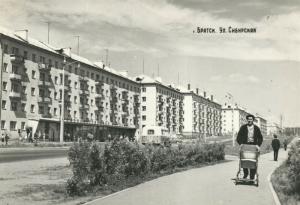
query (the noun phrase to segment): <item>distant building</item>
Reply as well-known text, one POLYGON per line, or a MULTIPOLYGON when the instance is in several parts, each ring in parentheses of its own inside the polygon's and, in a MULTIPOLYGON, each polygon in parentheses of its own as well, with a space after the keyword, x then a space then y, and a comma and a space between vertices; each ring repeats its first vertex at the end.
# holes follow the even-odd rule
POLYGON ((270 122, 268 120, 267 125, 267 135, 272 136, 274 134, 280 134, 281 130, 281 128, 279 124, 278 123, 270 122))
POLYGON ((247 123, 247 121, 246 117, 249 113, 244 109, 236 106, 232 107, 231 105, 227 105, 222 108, 222 134, 225 135, 232 135, 233 132, 236 136, 241 126, 247 123))
POLYGON ((256 118, 256 124, 260 129, 263 136, 267 136, 267 120, 262 117, 259 115, 257 115, 256 118))
POLYGON ((221 136, 221 105, 214 101, 212 94, 210 98, 206 96, 206 92, 203 93, 203 97, 199 92, 198 87, 195 92, 191 90, 189 83, 187 89, 182 88, 181 91, 184 96, 184 128, 182 134, 187 138, 202 138, 212 136, 221 136))
POLYGON ((146 75, 142 75, 136 78, 138 83, 139 81, 141 88, 141 114, 142 118, 141 121, 142 127, 147 126, 159 126, 167 128, 171 134, 178 135, 182 133, 183 127, 183 95, 178 89, 173 86, 163 83, 160 78, 153 79, 146 75))
POLYGON ((284 134, 291 136, 289 135, 295 135, 300 136, 300 127, 285 127, 284 130, 284 134))

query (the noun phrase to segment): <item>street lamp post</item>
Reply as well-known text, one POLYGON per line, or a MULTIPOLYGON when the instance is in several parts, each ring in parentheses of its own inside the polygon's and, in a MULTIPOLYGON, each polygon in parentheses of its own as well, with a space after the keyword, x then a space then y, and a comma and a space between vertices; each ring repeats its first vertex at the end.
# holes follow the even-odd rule
POLYGON ((235 146, 235 142, 234 129, 234 106, 233 95, 229 93, 226 93, 228 94, 224 97, 228 97, 229 100, 231 100, 232 114, 232 144, 233 148, 235 146))
MULTIPOLYGON (((61 108, 60 125, 60 142, 63 143, 64 141, 64 104, 65 98, 64 100, 65 90, 65 70, 66 66, 68 66, 72 64, 77 63, 77 61, 76 61, 66 64, 66 58, 64 55, 64 57, 63 64, 64 62, 63 66, 62 71, 63 69, 62 78, 62 93, 61 104, 61 108)), ((80 67, 80 65, 78 62, 78 67, 80 67)))
POLYGON ((142 86, 142 80, 145 78, 140 78, 138 77, 137 76, 136 81, 138 81, 140 86, 139 85, 140 89, 140 97, 139 95, 140 103, 139 109, 140 113, 140 117, 139 130, 139 135, 140 135, 139 137, 143 136, 142 135, 142 88, 141 84, 142 86))

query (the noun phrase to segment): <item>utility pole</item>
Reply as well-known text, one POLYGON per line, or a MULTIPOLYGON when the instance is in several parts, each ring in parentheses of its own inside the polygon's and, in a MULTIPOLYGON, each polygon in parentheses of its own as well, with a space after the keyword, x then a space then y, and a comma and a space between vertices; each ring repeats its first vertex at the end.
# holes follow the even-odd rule
POLYGON ((142 69, 143 72, 142 73, 144 74, 144 56, 143 58, 142 66, 143 70, 142 69))
POLYGON ((158 71, 158 78, 160 76, 160 72, 159 63, 158 64, 158 69, 157 67, 158 71))
POLYGON ((48 31, 48 39, 47 37, 48 41, 47 41, 49 45, 50 41, 50 26, 51 22, 49 21, 45 22, 47 23, 48 31))
POLYGON ((77 55, 79 55, 79 42, 80 36, 78 34, 77 36, 73 36, 77 38, 77 55))

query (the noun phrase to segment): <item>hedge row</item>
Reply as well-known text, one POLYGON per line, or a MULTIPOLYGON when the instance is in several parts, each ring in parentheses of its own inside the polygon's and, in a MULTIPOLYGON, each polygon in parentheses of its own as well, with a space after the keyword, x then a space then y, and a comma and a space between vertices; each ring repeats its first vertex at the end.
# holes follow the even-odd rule
POLYGON ((288 194, 297 194, 300 198, 300 141, 299 141, 292 145, 290 150, 288 154, 288 158, 286 162, 286 164, 288 168, 287 177, 289 181, 289 186, 285 188, 287 189, 286 192, 288 194))
POLYGON ((96 186, 116 185, 120 184, 130 177, 144 177, 150 174, 160 173, 162 171, 171 171, 175 169, 193 165, 224 160, 224 145, 220 144, 204 144, 182 145, 175 147, 167 147, 145 146, 130 142, 124 141, 114 141, 108 144, 102 144, 95 142, 84 142, 74 143, 71 147, 68 153, 68 157, 72 168, 73 176, 67 182, 67 191, 69 195, 81 195, 96 186))

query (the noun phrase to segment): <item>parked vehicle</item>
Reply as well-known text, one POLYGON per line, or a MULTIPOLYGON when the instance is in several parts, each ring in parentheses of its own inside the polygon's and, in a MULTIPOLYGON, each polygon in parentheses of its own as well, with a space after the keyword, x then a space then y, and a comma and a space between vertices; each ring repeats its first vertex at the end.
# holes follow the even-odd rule
POLYGON ((160 126, 145 126, 142 131, 142 135, 140 140, 142 144, 148 144, 159 145, 170 146, 171 143, 170 138, 171 138, 168 129, 160 126))

